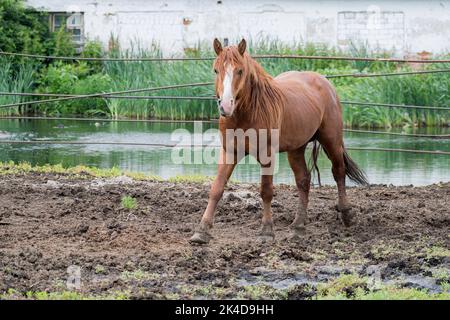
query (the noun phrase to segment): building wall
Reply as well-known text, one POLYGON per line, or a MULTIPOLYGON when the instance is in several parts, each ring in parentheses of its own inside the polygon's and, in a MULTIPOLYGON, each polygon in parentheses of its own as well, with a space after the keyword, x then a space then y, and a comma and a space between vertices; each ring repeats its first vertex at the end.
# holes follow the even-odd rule
POLYGON ((86 39, 98 39, 104 43, 106 47, 112 34, 118 37, 122 47, 129 47, 131 41, 139 42, 143 46, 148 46, 157 41, 166 55, 179 53, 186 49, 193 48, 200 43, 211 43, 214 37, 229 39, 231 44, 242 37, 256 41, 263 39, 277 39, 285 43, 304 42, 323 43, 348 49, 350 42, 366 42, 373 48, 394 51, 396 55, 412 54, 423 51, 428 51, 436 53, 450 52, 450 1, 394 1, 358 1, 354 0, 328 1, 305 1, 283 0, 278 1, 234 0, 213 1, 209 0, 164 1, 128 0, 79 0, 72 2, 64 0, 27 0, 29 6, 48 11, 80 11, 84 13, 84 30, 86 39))

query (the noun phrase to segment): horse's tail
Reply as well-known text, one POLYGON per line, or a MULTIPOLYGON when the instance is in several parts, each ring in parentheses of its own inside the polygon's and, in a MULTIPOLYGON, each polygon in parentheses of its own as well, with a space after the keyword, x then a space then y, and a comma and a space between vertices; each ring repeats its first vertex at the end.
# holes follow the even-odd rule
POLYGON ((315 171, 317 174, 318 181, 318 185, 321 186, 320 172, 317 163, 318 157, 321 149, 321 145, 317 140, 313 140, 313 145, 312 152, 310 160, 310 167, 309 172, 314 174, 315 171), (312 165, 311 163, 312 161, 312 165))
POLYGON ((345 166, 345 172, 348 177, 353 181, 361 185, 368 185, 369 183, 367 178, 365 174, 358 166, 350 157, 347 152, 347 151, 344 146, 343 149, 343 154, 345 166))
MULTIPOLYGON (((358 166, 350 157, 347 152, 344 146, 343 148, 343 153, 345 168, 345 172, 349 179, 361 185, 368 185, 369 183, 367 178, 365 174, 358 166)), ((317 164, 317 160, 321 149, 321 144, 317 140, 313 140, 312 154, 310 160, 310 170, 309 168, 310 173, 317 172, 318 185, 321 186, 321 182, 319 169, 317 164)), ((325 153, 327 153, 325 149, 323 149, 325 153)))

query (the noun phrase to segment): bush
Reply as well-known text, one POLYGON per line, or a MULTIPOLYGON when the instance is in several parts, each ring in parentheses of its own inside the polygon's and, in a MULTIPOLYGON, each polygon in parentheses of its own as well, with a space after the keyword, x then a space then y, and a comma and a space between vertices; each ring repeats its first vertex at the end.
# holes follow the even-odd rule
MULTIPOLYGON (((67 64, 58 62, 53 65, 49 66, 41 76, 38 92, 45 93, 68 94, 86 94, 109 91, 111 83, 109 75, 95 74, 89 75, 91 70, 87 63, 83 62, 78 64, 67 64)), ((52 115, 61 114, 105 114, 107 110, 105 100, 101 99, 80 99, 43 104, 40 108, 41 112, 52 115)))
POLYGON ((45 40, 49 38, 48 22, 46 13, 39 12, 31 8, 26 8, 23 0, 0 0, 0 50, 9 52, 42 53, 46 52, 45 40))
MULTIPOLYGON (((81 56, 87 58, 102 58, 104 54, 103 49, 102 43, 99 41, 89 41, 85 43, 81 56)), ((102 61, 89 61, 87 62, 93 73, 98 73, 102 71, 103 67, 103 65, 102 61)))
POLYGON ((54 44, 53 55, 58 56, 74 56, 76 53, 76 49, 74 43, 73 43, 71 34, 65 31, 64 26, 61 26, 60 30, 53 34, 53 40, 54 44))
MULTIPOLYGON (((87 77, 76 82, 73 93, 78 95, 87 94, 106 92, 110 91, 111 85, 111 79, 108 75, 98 74, 94 74, 87 77)), ((75 100, 70 103, 73 113, 78 114, 88 115, 105 116, 109 114, 109 110, 107 106, 105 98, 97 98, 95 99, 83 99, 75 100)))

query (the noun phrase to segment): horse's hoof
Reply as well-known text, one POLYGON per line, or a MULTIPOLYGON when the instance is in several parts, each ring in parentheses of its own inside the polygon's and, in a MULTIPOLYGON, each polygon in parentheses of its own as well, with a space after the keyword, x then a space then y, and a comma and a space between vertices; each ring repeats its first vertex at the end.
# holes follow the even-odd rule
POLYGON ((266 223, 268 224, 263 224, 261 231, 258 234, 258 239, 262 242, 264 243, 269 242, 273 242, 275 239, 275 234, 273 230, 273 223, 266 223))
POLYGON ((345 227, 349 227, 355 224, 354 217, 357 215, 350 210, 351 211, 342 212, 341 215, 341 219, 345 227))
POLYGON ((336 205, 336 208, 339 213, 340 211, 339 217, 345 227, 349 227, 355 224, 354 219, 356 215, 351 206, 345 206, 341 207, 338 205, 336 205))
POLYGON ((193 244, 207 244, 212 238, 212 237, 209 233, 205 232, 201 232, 197 231, 199 232, 195 232, 193 236, 190 238, 189 242, 193 244))

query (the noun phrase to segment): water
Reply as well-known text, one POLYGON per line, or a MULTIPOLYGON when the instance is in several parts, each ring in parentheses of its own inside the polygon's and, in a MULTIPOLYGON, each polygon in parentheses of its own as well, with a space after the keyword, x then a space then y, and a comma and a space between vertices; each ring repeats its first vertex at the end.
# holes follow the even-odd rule
MULTIPOLYGON (((0 161, 27 161, 34 165, 59 164, 66 166, 84 165, 105 168, 118 167, 124 170, 156 174, 164 178, 180 175, 200 175, 215 176, 217 164, 177 164, 172 161, 173 149, 160 147, 109 145, 20 145, 0 144, 0 161)), ((94 122, 82 122, 67 120, 10 120, 2 119, 0 123, 0 140, 50 140, 136 142, 149 143, 163 143, 174 144, 180 140, 171 140, 172 132, 177 129, 186 129, 184 136, 189 137, 188 132, 193 132, 194 123, 101 122, 96 126, 94 122)), ((367 174, 371 183, 401 185, 423 185, 450 180, 450 156, 442 155, 402 153, 390 153, 375 151, 348 151, 352 157, 367 174)), ((398 136, 374 135, 346 132, 345 137, 346 146, 435 150, 450 151, 449 140, 398 136)), ((238 165, 233 174, 232 178, 238 181, 251 182, 259 181, 259 165, 252 164, 246 163, 238 165)), ((279 167, 274 179, 276 183, 295 183, 285 154, 280 154, 279 167)), ((318 160, 323 184, 334 184, 331 172, 331 164, 323 154, 318 160)), ((415 130, 416 133, 439 134, 450 134, 449 127, 415 130)), ((218 125, 213 123, 202 123, 202 130, 206 131, 218 125)))

